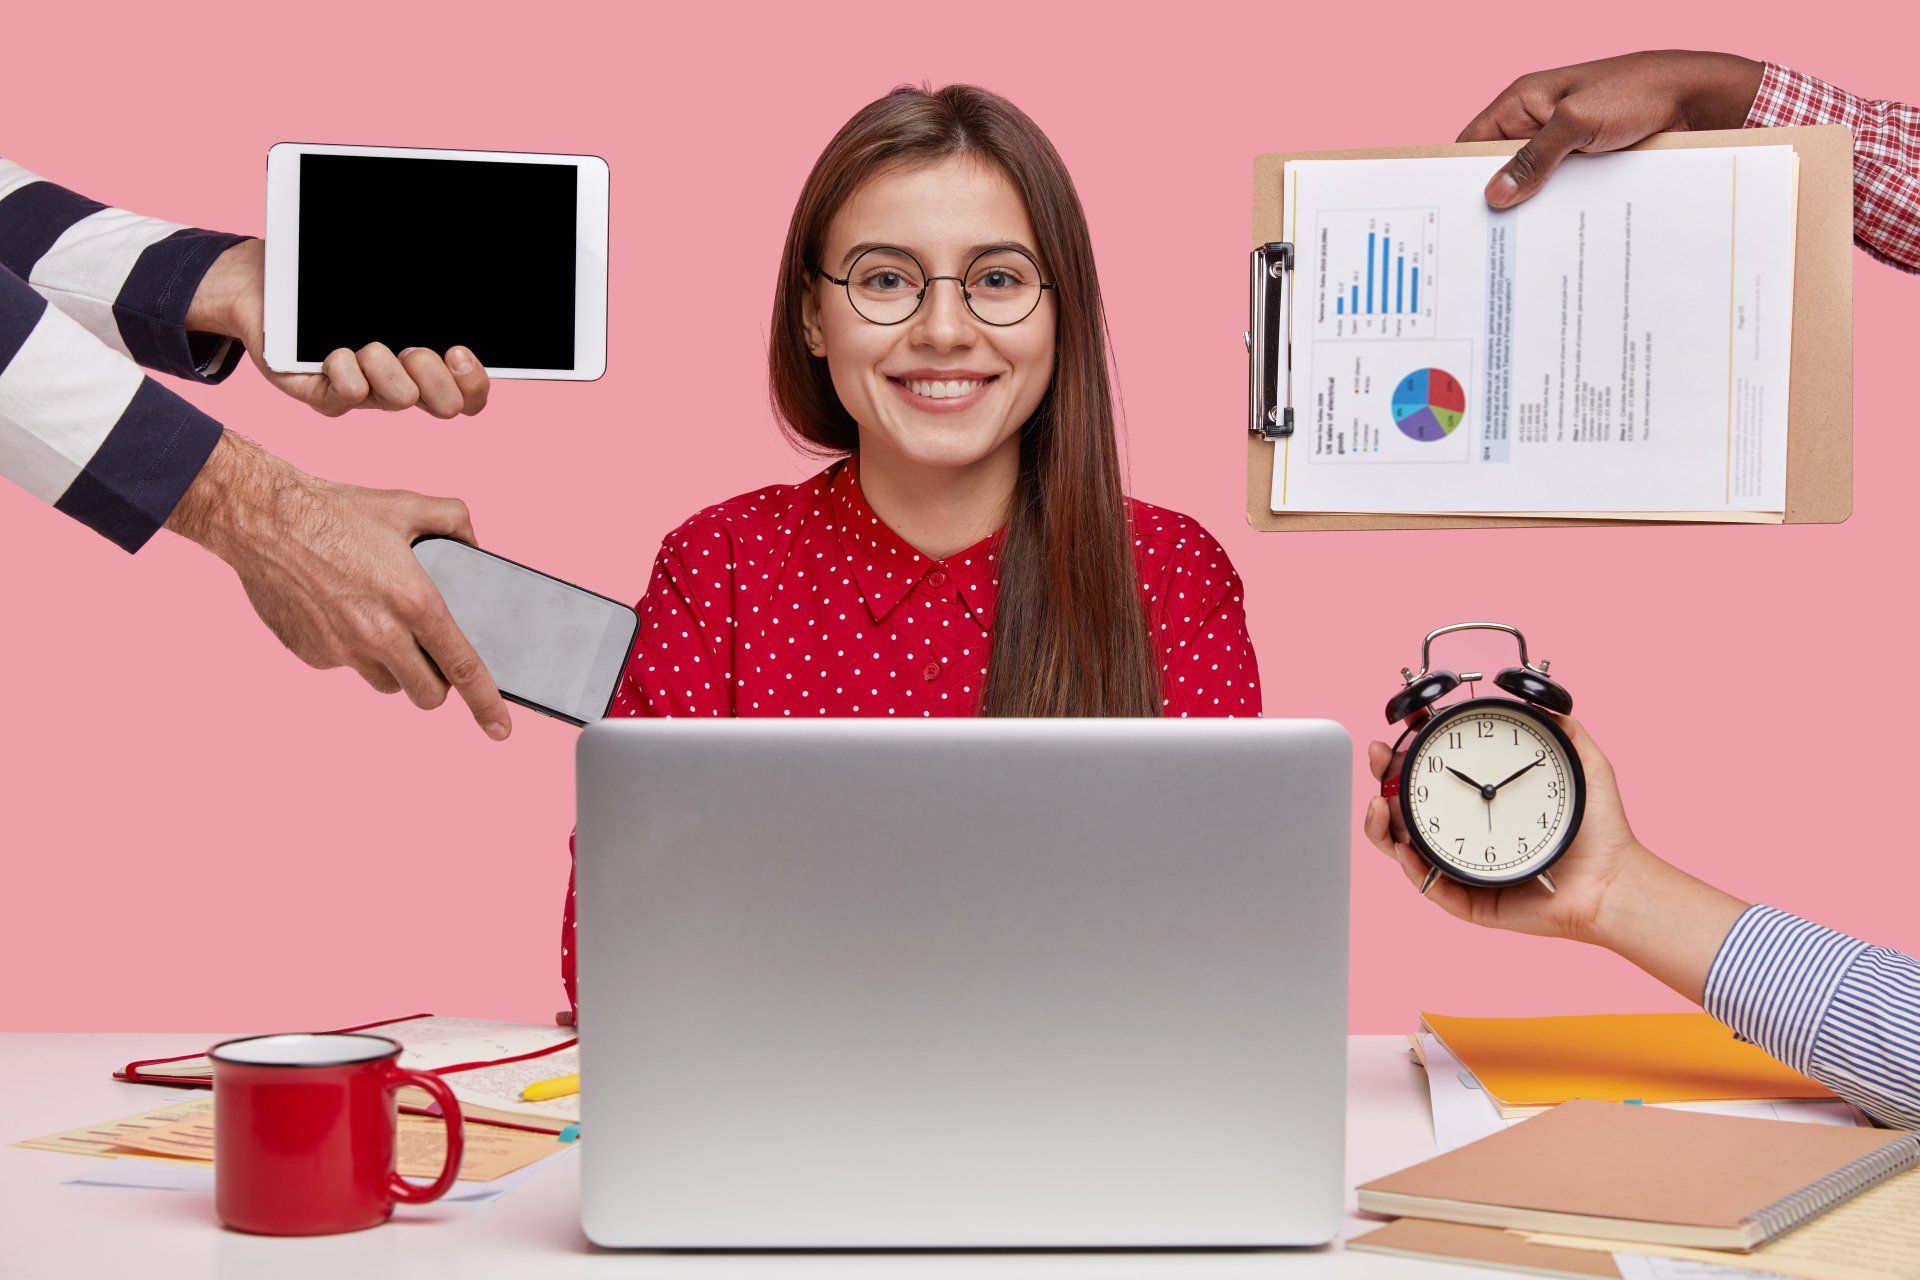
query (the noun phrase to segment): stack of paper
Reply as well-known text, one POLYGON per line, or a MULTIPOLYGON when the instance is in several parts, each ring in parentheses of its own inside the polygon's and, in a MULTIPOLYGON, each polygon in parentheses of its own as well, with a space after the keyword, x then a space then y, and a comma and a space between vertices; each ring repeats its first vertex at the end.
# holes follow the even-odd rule
POLYGON ((1643 151, 1582 158, 1563 167, 1541 193, 1513 210, 1490 210, 1482 192, 1504 158, 1289 160, 1283 174, 1287 237, 1297 248, 1288 396, 1297 430, 1276 444, 1270 508, 1275 512, 1436 513, 1765 521, 1784 519, 1799 159, 1788 145, 1643 151))
MULTIPOLYGON (((1409 1037, 1415 1059, 1424 1067, 1429 1089, 1436 1146, 1439 1151, 1451 1150, 1518 1123, 1533 1111, 1518 1115, 1505 1114, 1477 1077, 1431 1032, 1409 1037)), ((1806 1123, 1851 1126, 1866 1125, 1866 1118, 1847 1102, 1830 1099, 1787 1099, 1771 1101, 1672 1102, 1657 1104, 1723 1114, 1806 1123)))
MULTIPOLYGON (((210 1187, 214 1152, 213 1098, 202 1095, 181 1103, 116 1120, 18 1142, 19 1148, 109 1158, 113 1167, 83 1174, 73 1181, 103 1185, 129 1185, 186 1188, 210 1187)), ((467 1124, 457 1188, 448 1199, 483 1199, 505 1190, 512 1182, 499 1182, 548 1158, 566 1153, 572 1147, 547 1133, 487 1124, 467 1124)), ((439 1119, 405 1114, 398 1116, 396 1164, 399 1173, 413 1179, 431 1179, 439 1175, 446 1153, 444 1124, 439 1119)))

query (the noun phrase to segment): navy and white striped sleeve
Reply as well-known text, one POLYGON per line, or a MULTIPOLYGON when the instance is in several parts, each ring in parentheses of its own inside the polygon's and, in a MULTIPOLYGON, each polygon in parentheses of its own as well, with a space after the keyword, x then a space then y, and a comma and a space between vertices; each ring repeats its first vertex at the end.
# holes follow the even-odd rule
POLYGON ((187 333, 185 323, 188 308, 206 271, 220 254, 246 237, 182 226, 105 206, 41 178, 0 157, 0 265, 25 282, 109 348, 151 369, 205 382, 218 382, 233 370, 243 352, 239 344, 216 335, 187 333))
POLYGON ((1753 906, 1743 913, 1724 941, 1708 973, 1704 996, 1705 1010, 1785 1064, 1820 1082, 1886 1125, 1920 1130, 1920 961, 1886 948, 1875 946, 1768 906, 1753 906))
POLYGON ((162 526, 201 469, 221 435, 220 424, 148 376, 123 354, 109 349, 70 314, 54 306, 12 272, 0 268, 0 474, 132 552, 138 549, 162 526))

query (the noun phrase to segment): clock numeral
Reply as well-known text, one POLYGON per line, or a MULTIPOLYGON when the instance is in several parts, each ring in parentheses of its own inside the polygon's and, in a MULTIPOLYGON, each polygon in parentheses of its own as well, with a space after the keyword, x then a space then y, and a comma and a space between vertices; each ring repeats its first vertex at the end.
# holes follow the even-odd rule
POLYGON ((1426 784, 1418 784, 1415 788, 1415 797, 1418 801, 1425 802, 1429 797, 1429 789, 1426 784))
POLYGON ((1523 856, 1528 853, 1528 845, 1525 837, 1519 837, 1518 842, 1519 847, 1518 850, 1519 854, 1523 856))
POLYGON ((1535 750, 1535 760, 1544 760, 1547 754, 1544 748, 1535 750))
POLYGON ((1465 836, 1460 837, 1456 837, 1456 860, 1464 862, 1464 852, 1465 836))
POLYGON ((1430 816, 1427 823, 1429 831, 1438 833, 1441 826, 1440 819, 1436 816, 1430 816))
POLYGON ((1549 828, 1548 816, 1544 811, 1540 816, 1538 824, 1544 829, 1549 828))
POLYGON ((1437 755, 1427 756, 1427 772, 1437 774, 1443 771, 1445 767, 1443 757, 1437 755))
POLYGON ((1491 739, 1495 734, 1495 726, 1492 720, 1478 720, 1476 724, 1476 740, 1491 739))
POLYGON ((1549 781, 1546 794, 1549 799, 1556 799, 1560 797, 1559 784, 1557 781, 1549 781))
POLYGON ((1496 861, 1496 850, 1494 845, 1487 845, 1485 851, 1485 858, 1488 863, 1492 863, 1496 861))
POLYGON ((1463 749, 1463 735, 1458 731, 1449 731, 1447 734, 1447 744, 1449 749, 1458 750, 1463 749))
POLYGON ((1513 738, 1513 745, 1517 746, 1520 745, 1520 738, 1518 728, 1514 727, 1512 730, 1513 738))

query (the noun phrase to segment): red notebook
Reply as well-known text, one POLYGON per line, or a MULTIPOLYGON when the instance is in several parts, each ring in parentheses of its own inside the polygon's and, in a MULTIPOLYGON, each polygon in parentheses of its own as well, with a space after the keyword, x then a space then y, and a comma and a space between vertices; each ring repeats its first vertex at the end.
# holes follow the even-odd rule
MULTIPOLYGON (((577 1099, 563 1099, 522 1110, 516 1099, 519 1073, 493 1071, 487 1076, 460 1076, 567 1053, 577 1047, 577 1038, 565 1029, 451 1018, 422 1013, 334 1029, 322 1034, 342 1034, 383 1029, 415 1058, 429 1059, 422 1068, 449 1079, 467 1118, 480 1122, 557 1134, 577 1117, 577 1099), (420 1023, 421 1036, 408 1036, 408 1023, 420 1023), (432 1057, 457 1060, 433 1062, 432 1057)), ((179 1087, 212 1087, 212 1064, 204 1052, 135 1061, 112 1073, 114 1080, 179 1087)), ((418 1114, 438 1114, 422 1090, 401 1090, 401 1109, 418 1114)), ((577 1063, 557 1059, 551 1069, 534 1074, 557 1077, 577 1071, 577 1063)))

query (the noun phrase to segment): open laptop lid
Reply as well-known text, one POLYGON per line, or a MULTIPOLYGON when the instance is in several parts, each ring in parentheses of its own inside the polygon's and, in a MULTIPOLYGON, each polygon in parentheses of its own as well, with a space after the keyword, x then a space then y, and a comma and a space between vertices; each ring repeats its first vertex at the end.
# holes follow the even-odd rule
POLYGON ((1294 721, 765 721, 601 723, 586 730, 579 752, 579 973, 583 1044, 584 1225, 597 1243, 653 1247, 1006 1247, 1311 1244, 1335 1234, 1342 1195, 1351 748, 1337 724, 1294 721))

